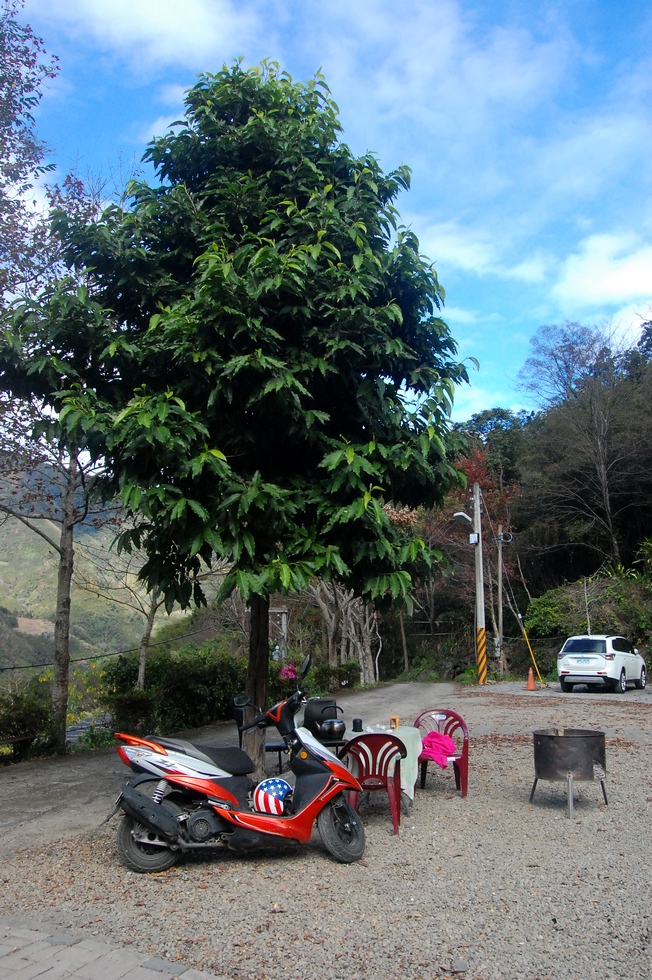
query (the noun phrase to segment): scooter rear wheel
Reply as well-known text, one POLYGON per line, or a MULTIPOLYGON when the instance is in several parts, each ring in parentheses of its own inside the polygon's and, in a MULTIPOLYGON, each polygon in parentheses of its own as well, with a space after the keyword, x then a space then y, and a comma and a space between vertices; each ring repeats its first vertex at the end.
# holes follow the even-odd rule
POLYGON ((123 863, 132 870, 143 873, 162 872, 171 867, 180 858, 180 851, 174 851, 170 849, 167 843, 152 830, 144 826, 129 815, 124 815, 118 829, 117 840, 118 852, 123 863))
POLYGON ((351 863, 361 858, 365 849, 365 831, 359 816, 350 805, 344 796, 341 794, 332 800, 319 813, 317 819, 318 830, 325 846, 332 856, 341 863, 351 863))

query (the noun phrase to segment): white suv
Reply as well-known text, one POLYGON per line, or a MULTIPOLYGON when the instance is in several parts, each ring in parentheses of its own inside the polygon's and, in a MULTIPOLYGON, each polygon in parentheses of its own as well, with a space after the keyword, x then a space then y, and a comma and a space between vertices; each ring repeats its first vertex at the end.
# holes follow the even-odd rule
POLYGON ((557 671, 562 692, 570 692, 575 684, 593 685, 622 693, 626 691, 628 682, 633 682, 636 688, 644 688, 646 684, 646 665, 644 660, 628 640, 621 636, 599 635, 569 637, 558 654, 557 671))

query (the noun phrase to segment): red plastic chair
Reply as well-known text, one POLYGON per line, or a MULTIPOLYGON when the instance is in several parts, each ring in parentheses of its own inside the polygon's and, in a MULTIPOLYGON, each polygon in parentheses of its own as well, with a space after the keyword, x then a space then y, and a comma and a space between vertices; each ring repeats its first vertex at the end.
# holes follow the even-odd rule
MULTIPOLYGON (((457 748, 456 754, 448 758, 453 764, 455 777, 456 789, 461 791, 462 797, 466 797, 468 788, 468 769, 469 735, 468 728, 462 717, 455 711, 445 708, 432 708, 421 713, 414 722, 414 726, 420 730, 422 737, 430 731, 437 731, 450 737, 456 742, 457 748)), ((420 788, 424 789, 429 759, 422 754, 419 758, 420 772, 420 788)))
MULTIPOLYGON (((388 795, 394 833, 399 834, 401 794, 400 773, 400 762, 407 754, 403 742, 397 737, 389 733, 364 733, 349 740, 340 751, 339 756, 355 774, 363 791, 372 791, 385 790, 388 795)), ((351 790, 348 795, 350 805, 357 810, 359 793, 351 790)))

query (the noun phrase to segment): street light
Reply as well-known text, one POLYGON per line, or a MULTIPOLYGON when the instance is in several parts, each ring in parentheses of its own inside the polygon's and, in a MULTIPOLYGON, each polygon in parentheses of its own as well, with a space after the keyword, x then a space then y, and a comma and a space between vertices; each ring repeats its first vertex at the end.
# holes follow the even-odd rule
POLYGON ((475 552, 476 613, 475 617, 476 633, 476 658, 478 670, 478 683, 482 685, 486 684, 487 672, 486 629, 485 618, 482 537, 479 484, 475 481, 473 488, 474 515, 473 520, 464 512, 455 512, 454 517, 466 520, 472 526, 473 530, 469 537, 470 544, 474 546, 475 552))

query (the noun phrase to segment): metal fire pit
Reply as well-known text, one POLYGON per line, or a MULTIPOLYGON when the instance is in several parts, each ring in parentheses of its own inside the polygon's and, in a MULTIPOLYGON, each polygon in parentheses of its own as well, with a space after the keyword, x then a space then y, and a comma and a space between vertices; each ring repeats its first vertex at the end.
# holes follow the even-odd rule
POLYGON ((569 819, 573 818, 573 781, 600 781, 605 804, 608 803, 605 784, 606 766, 605 732, 568 728, 538 730, 533 732, 535 777, 530 796, 532 802, 538 779, 567 782, 568 810, 569 819))

